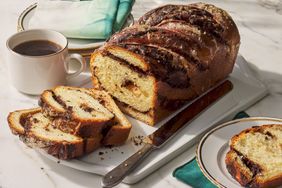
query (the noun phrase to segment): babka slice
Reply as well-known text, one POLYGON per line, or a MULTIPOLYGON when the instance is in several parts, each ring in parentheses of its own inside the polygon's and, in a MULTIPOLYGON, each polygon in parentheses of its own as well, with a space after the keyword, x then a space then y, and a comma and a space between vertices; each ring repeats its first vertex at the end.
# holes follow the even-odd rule
POLYGON ((65 132, 80 136, 86 138, 101 137, 103 145, 119 145, 124 143, 127 139, 132 125, 129 122, 120 111, 109 95, 103 91, 92 89, 59 86, 51 90, 44 91, 39 102, 44 114, 54 118, 54 126, 65 132))
POLYGON ((227 154, 225 160, 227 168, 229 172, 233 177, 236 180, 243 186, 250 187, 272 187, 282 185, 282 124, 272 124, 270 125, 265 125, 258 127, 254 127, 243 131, 237 135, 233 136, 230 142, 230 150, 227 154))
POLYGON ((20 139, 26 144, 31 147, 35 148, 39 148, 44 150, 48 153, 60 159, 69 159, 81 156, 94 150, 100 146, 100 138, 82 139, 82 138, 62 131, 53 126, 51 119, 43 115, 40 108, 34 108, 36 109, 21 110, 10 113, 8 117, 8 122, 11 130, 15 135, 19 135, 20 139))

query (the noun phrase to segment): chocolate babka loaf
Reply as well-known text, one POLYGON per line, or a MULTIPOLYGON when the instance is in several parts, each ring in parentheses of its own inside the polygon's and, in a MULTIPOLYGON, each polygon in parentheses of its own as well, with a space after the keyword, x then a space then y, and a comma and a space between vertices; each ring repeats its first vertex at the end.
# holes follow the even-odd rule
POLYGON ((108 40, 106 44, 92 54, 91 63, 91 69, 93 76, 94 87, 103 89, 110 93, 116 101, 122 111, 152 126, 177 109, 186 102, 195 98, 226 78, 233 68, 238 51, 240 42, 240 38, 238 30, 231 17, 223 10, 212 5, 200 3, 187 5, 166 5, 150 11, 140 18, 135 25, 129 27, 114 35, 108 40))

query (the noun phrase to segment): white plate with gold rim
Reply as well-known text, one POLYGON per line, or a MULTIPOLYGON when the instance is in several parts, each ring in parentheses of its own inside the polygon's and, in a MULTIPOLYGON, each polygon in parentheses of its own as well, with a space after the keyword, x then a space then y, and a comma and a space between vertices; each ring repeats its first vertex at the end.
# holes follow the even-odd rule
MULTIPOLYGON (((91 52, 92 54, 93 49, 97 48, 102 45, 104 44, 105 40, 85 39, 78 39, 68 38, 69 44, 69 50, 77 52, 78 51, 85 55, 85 56, 90 54, 91 52)), ((36 3, 26 8, 21 14, 18 19, 18 24, 17 29, 18 31, 22 31, 28 29, 29 22, 32 16, 33 16, 36 9, 37 4, 36 3)), ((123 28, 131 25, 134 23, 134 19, 132 15, 133 14, 130 14, 125 23, 123 27, 123 28)))
POLYGON ((206 177, 217 186, 227 188, 241 188, 240 184, 236 181, 232 177, 228 172, 225 163, 225 157, 229 149, 229 140, 235 135, 248 128, 255 126, 259 126, 267 124, 282 124, 282 119, 262 117, 253 117, 249 118, 246 118, 234 120, 220 125, 216 127, 207 133, 205 135, 201 140, 198 146, 197 151, 197 161, 201 170, 206 177))

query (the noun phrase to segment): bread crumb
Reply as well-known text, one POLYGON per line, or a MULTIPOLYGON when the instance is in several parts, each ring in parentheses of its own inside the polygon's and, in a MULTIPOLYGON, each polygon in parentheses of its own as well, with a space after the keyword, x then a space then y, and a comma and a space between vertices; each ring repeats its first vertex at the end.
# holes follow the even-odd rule
POLYGON ((103 152, 99 152, 98 155, 103 155, 105 153, 103 152))
POLYGON ((144 143, 144 139, 145 137, 141 135, 139 135, 131 137, 131 141, 133 142, 135 146, 139 146, 143 144, 144 143))

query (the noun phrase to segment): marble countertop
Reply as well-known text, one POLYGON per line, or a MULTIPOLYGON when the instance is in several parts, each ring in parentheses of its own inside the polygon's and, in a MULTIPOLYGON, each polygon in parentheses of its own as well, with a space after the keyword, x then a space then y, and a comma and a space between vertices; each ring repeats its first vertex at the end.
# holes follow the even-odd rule
MULTIPOLYGON (((5 43, 7 38, 12 34, 16 32, 17 18, 24 9, 36 1, 32 0, 4 0, 0 2, 0 10, 1 14, 0 21, 1 25, 0 40, 0 122, 0 188, 25 187, 35 188, 66 187, 100 187, 101 176, 83 172, 66 167, 48 160, 42 157, 34 151, 20 143, 17 138, 12 135, 7 125, 6 119, 8 112, 18 109, 27 108, 38 105, 34 97, 30 97, 20 93, 9 84, 6 65, 6 48, 5 43)), ((246 110, 251 116, 257 116, 282 117, 282 9, 282 0, 210 0, 208 2, 216 5, 228 11, 234 19, 239 29, 241 36, 241 43, 240 52, 250 64, 260 78, 266 83, 270 90, 270 95, 269 95, 246 110)), ((172 173, 175 168, 185 163, 194 157, 195 150, 194 146, 153 173, 143 180, 136 184, 132 185, 121 184, 117 187, 127 188, 125 187, 178 187, 190 187, 172 177, 172 173)), ((134 17, 137 18, 147 11, 162 4, 171 3, 181 3, 181 1, 151 0, 136 0, 133 10, 134 17)), ((191 1, 182 1, 186 3, 191 1)))

